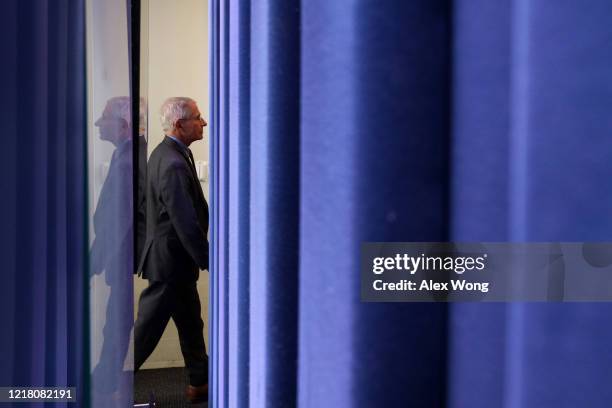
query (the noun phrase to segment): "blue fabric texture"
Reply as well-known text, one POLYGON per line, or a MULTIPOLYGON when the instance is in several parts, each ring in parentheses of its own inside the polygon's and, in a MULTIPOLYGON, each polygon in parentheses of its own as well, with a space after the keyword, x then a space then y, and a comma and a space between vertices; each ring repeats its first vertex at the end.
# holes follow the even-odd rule
MULTIPOLYGON (((249 367, 248 402, 252 406, 276 406, 267 398, 276 394, 300 407, 604 407, 609 405, 611 390, 609 304, 361 304, 359 297, 359 245, 366 241, 609 241, 612 237, 612 190, 606 186, 612 178, 612 95, 611 2, 599 0, 589 2, 512 0, 334 1, 309 0, 299 3, 264 0, 250 4, 249 44, 229 35, 228 48, 250 49, 249 56, 235 51, 218 60, 220 71, 235 64, 249 67, 225 82, 212 78, 222 89, 241 89, 225 106, 230 116, 220 118, 218 140, 226 140, 229 158, 250 149, 249 174, 235 161, 217 155, 218 170, 229 181, 218 184, 218 205, 226 205, 235 230, 248 231, 249 247, 233 252, 245 239, 216 243, 218 252, 229 246, 230 256, 212 271, 220 279, 228 273, 248 274, 250 304, 246 339, 229 325, 211 341, 227 341, 229 356, 247 341, 251 354, 241 354, 249 367), (234 108, 242 113, 247 100, 250 107, 250 128, 223 132, 234 108), (232 259, 249 259, 249 268, 231 269, 232 259), (224 189, 237 192, 233 203, 222 199, 224 189), (240 193, 240 179, 249 178, 249 194, 240 193), (293 24, 289 10, 299 14, 299 31, 293 24), (298 298, 297 306, 287 300, 287 293, 298 298), (298 365, 289 358, 295 347, 298 365)), ((222 373, 230 388, 248 385, 234 385, 239 364, 222 373)), ((240 1, 213 2, 223 10, 240 8, 240 1)), ((237 292, 216 292, 230 303, 237 292)), ((218 32, 232 31, 231 21, 218 32)), ((219 237, 225 227, 216 219, 219 237)), ((221 99, 212 97, 213 111, 221 99)))
MULTIPOLYGON (((76 386, 80 405, 87 401, 88 349, 86 268, 87 230, 86 177, 85 21, 84 1, 69 1, 11 0, 3 3, 2 50, 5 57, 1 70, 5 86, 2 101, 2 130, 4 141, 2 165, 1 236, 2 281, 0 292, 3 328, 0 332, 0 385, 5 386, 76 386)), ((58 402, 57 406, 73 405, 58 402)))

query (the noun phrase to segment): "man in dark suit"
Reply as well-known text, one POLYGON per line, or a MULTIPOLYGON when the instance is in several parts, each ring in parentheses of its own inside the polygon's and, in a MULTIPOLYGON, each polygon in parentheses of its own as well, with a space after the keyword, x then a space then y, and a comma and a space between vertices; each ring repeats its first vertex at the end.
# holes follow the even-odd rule
MULTIPOLYGON (((140 240, 134 254, 134 224, 140 237, 140 231, 144 231, 144 193, 139 186, 136 205, 138 210, 134 215, 133 178, 134 174, 131 107, 131 99, 127 97, 115 97, 109 99, 101 116, 95 124, 99 129, 100 141, 111 142, 115 149, 99 197, 93 218, 94 236, 90 257, 90 275, 103 275, 110 290, 105 320, 98 309, 92 309, 91 321, 94 327, 104 322, 103 334, 104 338, 99 359, 92 373, 93 400, 97 406, 119 406, 132 401, 131 392, 124 391, 131 387, 132 373, 123 370, 125 357, 128 351, 130 335, 133 324, 133 282, 134 258, 138 259, 139 251, 142 246, 140 240)), ((144 137, 146 118, 146 103, 141 99, 139 117, 139 140, 138 145, 139 159, 138 184, 144 184, 146 166, 146 141, 144 137)))
POLYGON ((144 251, 138 269, 144 278, 149 280, 149 285, 141 294, 134 335, 135 348, 134 363, 136 372, 155 348, 170 318, 174 320, 178 331, 181 349, 189 375, 190 383, 187 390, 187 397, 192 403, 208 399, 208 360, 204 342, 200 303, 196 285, 200 270, 208 269, 208 242, 206 236, 208 228, 208 207, 197 176, 192 154, 188 147, 192 142, 203 139, 203 127, 208 124, 201 116, 196 104, 191 98, 168 98, 161 108, 162 125, 166 136, 151 154, 147 167, 146 198, 146 237, 144 251))

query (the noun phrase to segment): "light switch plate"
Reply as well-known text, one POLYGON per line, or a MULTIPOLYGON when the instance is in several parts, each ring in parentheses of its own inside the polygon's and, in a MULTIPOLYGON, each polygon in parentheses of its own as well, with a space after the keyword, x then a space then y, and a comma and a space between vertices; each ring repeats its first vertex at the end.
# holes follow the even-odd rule
POLYGON ((198 178, 200 182, 207 182, 208 178, 208 163, 205 161, 195 161, 196 173, 197 171, 198 178))

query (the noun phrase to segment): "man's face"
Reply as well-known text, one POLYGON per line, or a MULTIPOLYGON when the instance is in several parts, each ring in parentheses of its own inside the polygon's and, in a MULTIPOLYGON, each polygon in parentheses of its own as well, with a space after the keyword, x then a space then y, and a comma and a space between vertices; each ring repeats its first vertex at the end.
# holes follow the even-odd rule
POLYGON ((127 122, 120 116, 119 111, 120 108, 117 103, 109 101, 106 105, 101 117, 94 123, 99 129, 100 139, 104 141, 108 141, 116 145, 120 144, 124 140, 130 136, 130 130, 127 122))
POLYGON ((189 118, 185 118, 180 120, 180 130, 183 138, 186 144, 188 145, 195 141, 203 139, 203 129, 208 123, 202 118, 199 110, 196 104, 194 102, 191 108, 192 114, 189 118))
POLYGON ((94 123, 99 129, 100 139, 104 141, 108 141, 114 144, 116 144, 120 142, 126 132, 127 124, 122 118, 115 117, 103 115, 94 123))

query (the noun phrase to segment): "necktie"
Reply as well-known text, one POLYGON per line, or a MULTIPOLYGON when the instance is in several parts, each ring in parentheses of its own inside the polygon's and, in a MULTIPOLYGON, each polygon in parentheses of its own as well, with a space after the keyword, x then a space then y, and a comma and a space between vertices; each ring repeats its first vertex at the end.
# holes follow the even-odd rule
POLYGON ((198 193, 200 197, 203 201, 205 200, 203 194, 203 192, 201 188, 195 165, 195 162, 191 151, 188 147, 187 150, 191 167, 192 173, 195 179, 197 186, 198 193))
POLYGON ((196 179, 197 180, 199 181, 197 174, 195 163, 192 153, 190 149, 187 149, 188 154, 190 161, 191 167, 196 179))

